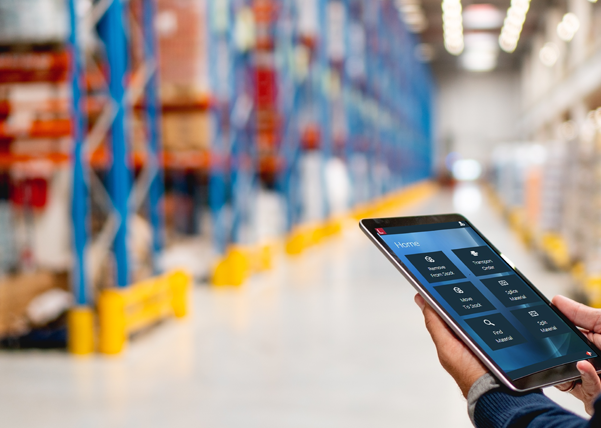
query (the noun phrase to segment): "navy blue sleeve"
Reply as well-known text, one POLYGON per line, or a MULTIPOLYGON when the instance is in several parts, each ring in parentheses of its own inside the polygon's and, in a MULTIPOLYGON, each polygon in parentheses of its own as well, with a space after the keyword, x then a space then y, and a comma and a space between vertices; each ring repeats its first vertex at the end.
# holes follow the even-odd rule
MULTIPOLYGON (((601 417, 594 417, 589 421, 566 410, 540 392, 525 394, 517 394, 503 388, 493 390, 483 395, 477 402, 474 417, 477 428, 525 427, 532 428, 552 428, 556 427, 567 428, 584 428, 601 427, 601 417)), ((595 413, 601 416, 601 402, 599 399, 595 404, 595 413)))

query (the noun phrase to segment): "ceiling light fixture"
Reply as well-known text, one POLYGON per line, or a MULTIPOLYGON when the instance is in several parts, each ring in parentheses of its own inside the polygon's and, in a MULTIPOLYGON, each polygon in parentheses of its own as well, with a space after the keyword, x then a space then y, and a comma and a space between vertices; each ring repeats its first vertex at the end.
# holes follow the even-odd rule
POLYGON ((541 49, 539 53, 539 57, 541 61, 544 65, 548 67, 552 67, 557 61, 559 59, 560 53, 559 49, 555 43, 547 42, 541 49))
POLYGON ((499 47, 498 47, 496 38, 493 34, 482 32, 466 33, 464 37, 465 49, 460 58, 460 63, 463 68, 469 71, 482 72, 491 71, 496 67, 499 47))
POLYGON ((563 17, 562 21, 558 24, 557 29, 557 34, 562 40, 567 42, 571 41, 580 27, 580 23, 576 15, 572 13, 566 13, 563 17))
POLYGON ((427 28, 428 22, 419 0, 396 0, 395 4, 399 13, 400 18, 404 21, 410 31, 414 33, 421 33, 427 28))
POLYGON ((512 0, 511 5, 507 12, 507 15, 504 22, 499 39, 499 45, 504 51, 510 53, 514 52, 517 46, 530 5, 530 0, 512 0))
POLYGON ((490 4, 473 4, 468 6, 467 6, 463 12, 463 25, 465 30, 488 30, 500 28, 503 24, 504 14, 494 6, 490 4))
POLYGON ((461 0, 443 0, 442 5, 443 17, 444 45, 448 52, 454 55, 460 55, 464 48, 463 24, 461 0))
POLYGON ((494 53, 478 51, 469 51, 471 52, 466 52, 460 57, 460 61, 463 68, 469 71, 479 72, 483 72, 492 71, 496 67, 497 63, 497 55, 494 53))

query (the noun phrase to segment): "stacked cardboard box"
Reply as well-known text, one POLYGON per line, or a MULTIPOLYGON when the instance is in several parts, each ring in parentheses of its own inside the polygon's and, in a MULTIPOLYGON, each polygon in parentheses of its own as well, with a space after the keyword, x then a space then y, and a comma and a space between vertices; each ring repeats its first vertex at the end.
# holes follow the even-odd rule
POLYGON ((158 0, 157 27, 160 64, 161 98, 164 107, 163 120, 163 145, 165 150, 175 152, 208 150, 210 146, 211 130, 211 120, 208 112, 209 102, 209 82, 207 37, 208 13, 206 0, 158 0))
POLYGON ((188 99, 198 96, 202 96, 208 92, 208 50, 206 32, 207 34, 207 9, 206 0, 158 0, 157 24, 158 40, 160 59, 160 69, 162 96, 165 101, 178 101, 182 96, 188 99))
POLYGON ((210 149, 210 138, 211 134, 210 129, 211 120, 210 113, 206 111, 188 111, 186 112, 165 112, 163 116, 163 142, 165 150, 177 152, 188 151, 201 151, 210 149))

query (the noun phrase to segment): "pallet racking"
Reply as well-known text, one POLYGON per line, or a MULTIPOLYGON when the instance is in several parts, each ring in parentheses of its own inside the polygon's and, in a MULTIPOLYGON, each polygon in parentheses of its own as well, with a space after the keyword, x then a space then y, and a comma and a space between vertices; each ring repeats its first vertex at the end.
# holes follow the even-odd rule
POLYGON ((492 185, 512 227, 522 238, 551 268, 570 272, 573 278, 575 295, 595 306, 601 306, 601 268, 599 251, 598 186, 598 145, 601 113, 599 109, 601 97, 601 45, 597 36, 601 16, 598 3, 578 3, 557 5, 546 12, 541 20, 539 31, 523 62, 522 72, 524 111, 518 126, 528 142, 518 142, 501 146, 493 154, 492 185), (580 22, 578 34, 571 40, 560 39, 556 30, 566 12, 574 14, 580 22), (546 42, 559 48, 561 53, 554 64, 544 63, 539 55, 546 42))
MULTIPOLYGON (((286 230, 289 254, 302 252, 307 234, 320 235, 319 231, 307 230, 307 220, 313 224, 308 229, 319 229, 336 220, 328 193, 328 168, 333 159, 342 160, 350 170, 351 188, 359 188, 367 181, 366 191, 352 195, 348 210, 430 176, 432 144, 431 121, 433 82, 429 69, 413 56, 418 41, 405 27, 391 1, 383 0, 370 2, 317 0, 304 2, 289 0, 257 0, 253 2, 209 2, 209 7, 228 17, 215 22, 228 22, 233 30, 240 15, 253 8, 257 37, 253 45, 253 54, 242 52, 226 35, 226 26, 218 31, 213 24, 211 45, 227 46, 230 50, 227 74, 235 97, 223 89, 218 104, 228 104, 231 118, 248 88, 244 70, 255 68, 257 95, 249 109, 255 118, 255 148, 243 153, 252 167, 246 171, 238 159, 231 159, 230 168, 213 165, 211 192, 215 246, 227 261, 216 270, 246 268, 250 261, 228 264, 229 252, 234 251, 234 258, 240 259, 239 246, 245 243, 239 232, 241 219, 248 218, 247 205, 239 203, 239 195, 256 192, 257 185, 274 185, 285 203, 286 230), (302 215, 310 210, 300 190, 303 185, 302 163, 309 156, 313 156, 319 164, 317 187, 312 193, 317 202, 312 216, 302 215), (224 206, 231 204, 233 221, 229 228, 223 221, 224 206), (367 174, 352 170, 353 162, 367 166, 367 174), (267 171, 268 167, 275 170, 275 181, 267 171)), ((233 157, 239 156, 241 131, 230 122, 229 140, 233 157)), ((215 89, 224 81, 217 69, 224 61, 214 56, 211 77, 215 89)), ((224 137, 219 129, 213 141, 213 151, 222 155, 224 137)), ((223 121, 222 107, 215 107, 215 121, 223 121)), ((219 277, 217 284, 229 280, 219 277)))
MULTIPOLYGON (((160 273, 166 242, 164 201, 167 186, 178 187, 194 200, 192 210, 211 210, 211 248, 216 257, 211 277, 215 285, 240 285, 253 272, 269 268, 275 243, 257 232, 258 200, 267 191, 283 205, 284 226, 279 231, 289 254, 297 254, 323 238, 338 232, 346 211, 365 212, 375 206, 389 206, 394 198, 385 197, 429 177, 432 147, 431 118, 433 81, 428 68, 412 55, 418 41, 407 31, 391 0, 360 1, 356 0, 188 0, 191 14, 166 0, 93 0, 84 16, 78 16, 78 0, 68 0, 70 33, 66 51, 51 54, 50 78, 70 80, 71 95, 70 117, 54 120, 51 127, 42 121, 33 123, 29 133, 51 133, 53 137, 72 137, 71 153, 51 152, 44 158, 71 164, 73 180, 71 210, 74 261, 72 287, 76 305, 69 318, 72 351, 85 354, 94 348, 93 335, 97 302, 148 296, 147 290, 171 290, 165 281, 157 285, 130 285, 146 277, 137 272, 141 261, 133 258, 129 242, 134 215, 145 211, 152 234, 150 264, 155 275, 160 273), (185 52, 185 40, 167 40, 154 28, 158 25, 173 33, 173 25, 179 18, 184 26, 203 30, 195 35, 199 46, 206 42, 205 68, 207 87, 184 80, 167 87, 159 72, 178 74, 159 61, 159 49, 185 52), (210 145, 197 144, 183 149, 166 147, 183 135, 173 123, 197 124, 202 121, 201 132, 209 132, 210 145), (97 292, 98 278, 113 275, 103 286, 120 288, 112 296, 97 292), (206 180, 206 202, 197 187, 206 180), (345 181, 348 195, 334 200, 342 188, 345 181)), ((29 159, 26 154, 1 154, 0 164, 29 159)), ((0 134, 13 132, 0 121, 0 134)), ((12 76, 0 64, 3 79, 12 76)), ((192 37, 183 30, 177 37, 192 37)), ((199 234, 198 226, 186 233, 199 234)))
POLYGON ((92 305, 94 301, 88 263, 89 209, 89 194, 94 186, 105 198, 105 205, 110 209, 100 234, 108 251, 112 247, 115 269, 114 285, 121 288, 129 286, 133 279, 128 242, 128 230, 131 216, 145 204, 152 227, 152 260, 154 272, 158 272, 158 258, 163 248, 163 184, 161 168, 161 137, 158 94, 158 63, 154 27, 155 5, 153 1, 141 1, 141 16, 137 23, 135 14, 129 13, 128 4, 117 1, 101 1, 94 3, 84 18, 77 17, 77 0, 69 0, 70 29, 69 48, 71 60, 73 143, 73 172, 72 215, 75 259, 73 281, 73 289, 77 306, 70 314, 70 347, 76 353, 87 353, 93 350, 92 305), (96 122, 90 133, 86 134, 86 119, 82 111, 84 64, 92 59, 78 38, 81 25, 85 31, 96 30, 104 49, 105 80, 104 84, 108 100, 101 115, 105 119, 96 122), (142 170, 135 182, 128 133, 133 105, 143 96, 146 118, 147 143, 142 170), (89 155, 101 141, 109 137, 110 164, 106 188, 94 170, 89 167, 89 155), (131 38, 130 19, 132 25, 138 25, 143 35, 143 60, 135 70, 131 70, 130 47, 131 38))
POLYGON ((86 293, 85 243, 88 232, 87 228, 88 180, 85 174, 90 172, 85 155, 90 153, 93 143, 103 139, 106 134, 110 136, 111 161, 108 192, 113 210, 114 223, 111 227, 114 238, 113 246, 115 254, 117 286, 124 287, 130 283, 131 278, 127 246, 128 219, 133 211, 137 210, 143 199, 148 196, 148 211, 153 227, 153 249, 155 256, 161 251, 163 242, 162 207, 162 182, 160 168, 160 121, 156 119, 158 115, 158 104, 157 87, 158 77, 153 24, 154 6, 152 1, 143 2, 143 21, 145 62, 136 70, 129 70, 128 25, 125 5, 120 2, 97 2, 85 19, 88 25, 97 26, 99 35, 104 44, 104 53, 106 57, 106 84, 109 100, 101 115, 109 120, 99 121, 89 134, 85 136, 85 118, 81 110, 83 70, 86 55, 77 40, 79 21, 75 11, 75 0, 70 0, 71 29, 70 44, 72 67, 73 109, 74 167, 73 216, 75 242, 83 243, 76 245, 77 260, 76 269, 78 273, 75 287, 78 291, 78 303, 87 304, 90 300, 86 293), (147 118, 148 146, 145 160, 146 170, 139 182, 132 186, 132 165, 127 133, 132 106, 143 93, 147 118))

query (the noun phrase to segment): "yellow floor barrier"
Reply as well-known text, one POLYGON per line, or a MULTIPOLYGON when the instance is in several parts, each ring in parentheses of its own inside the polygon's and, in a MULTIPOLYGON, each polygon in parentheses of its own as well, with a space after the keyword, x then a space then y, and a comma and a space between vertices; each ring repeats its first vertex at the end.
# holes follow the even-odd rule
POLYGON ((395 211, 424 199, 430 196, 438 190, 438 186, 430 180, 426 180, 409 186, 399 191, 386 196, 373 202, 360 206, 352 213, 352 217, 357 221, 364 218, 385 216, 390 215, 395 211))
POLYGON ((584 291, 586 296, 588 300, 588 304, 593 307, 597 308, 601 308, 601 277, 587 277, 584 281, 584 291))
POLYGON ((216 286, 241 286, 248 278, 251 274, 271 269, 273 262, 273 254, 274 250, 272 244, 265 243, 260 245, 248 246, 235 245, 230 247, 226 253, 215 265, 211 279, 211 283, 216 286))
POLYGON ((510 226, 513 232, 518 235, 521 240, 525 246, 530 247, 534 246, 535 237, 532 226, 528 224, 524 210, 520 208, 515 208, 508 211, 507 218, 510 226))
POLYGON ((307 248, 312 244, 313 238, 313 232, 308 226, 304 225, 295 228, 290 234, 286 240, 285 246, 285 250, 288 255, 299 255, 307 248))
POLYGON ((168 317, 182 318, 188 315, 189 295, 192 279, 190 275, 183 271, 176 271, 158 277, 149 279, 122 289, 108 289, 100 292, 98 300, 98 325, 99 329, 98 344, 98 350, 105 354, 118 354, 124 349, 129 335, 144 328, 154 324, 168 317))
POLYGON ((557 268, 565 270, 570 269, 570 257, 567 244, 563 238, 559 234, 553 233, 546 233, 543 237, 541 242, 542 246, 542 249, 557 268))

